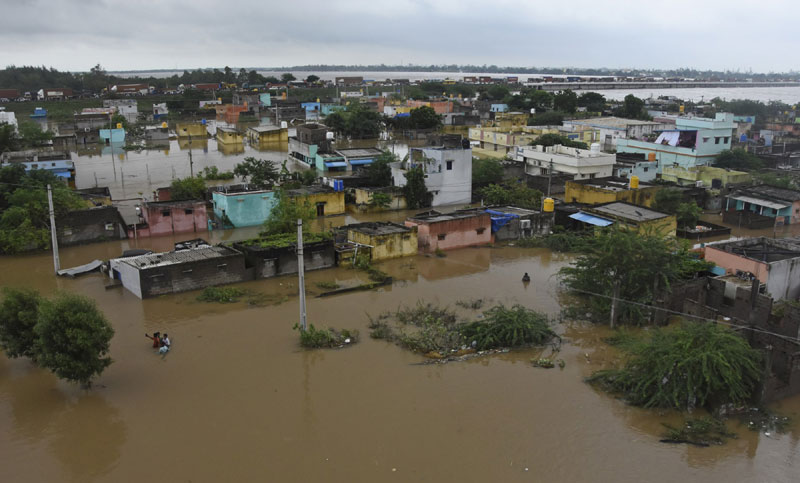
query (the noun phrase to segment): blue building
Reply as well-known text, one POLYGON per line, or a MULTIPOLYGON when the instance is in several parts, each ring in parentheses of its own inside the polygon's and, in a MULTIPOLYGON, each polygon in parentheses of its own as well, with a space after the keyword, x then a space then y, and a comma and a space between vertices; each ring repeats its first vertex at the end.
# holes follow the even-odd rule
POLYGON ((269 190, 225 192, 218 191, 212 194, 212 201, 214 213, 218 220, 222 220, 225 226, 241 227, 261 225, 269 216, 277 201, 274 191, 269 190))

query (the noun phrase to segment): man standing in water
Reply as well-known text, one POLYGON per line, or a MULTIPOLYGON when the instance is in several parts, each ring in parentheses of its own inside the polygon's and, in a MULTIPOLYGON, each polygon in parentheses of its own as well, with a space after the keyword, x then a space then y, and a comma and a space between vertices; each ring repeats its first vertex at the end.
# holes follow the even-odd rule
POLYGON ((153 336, 151 336, 146 333, 145 336, 149 339, 151 339, 153 343, 152 347, 158 349, 160 346, 160 332, 154 332, 153 336))

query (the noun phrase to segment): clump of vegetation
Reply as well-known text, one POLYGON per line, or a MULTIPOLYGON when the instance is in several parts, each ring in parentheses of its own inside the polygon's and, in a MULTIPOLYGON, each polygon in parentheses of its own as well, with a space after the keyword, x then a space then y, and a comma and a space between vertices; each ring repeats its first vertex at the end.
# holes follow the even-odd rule
POLYGON ((209 167, 205 167, 200 173, 199 177, 203 178, 206 180, 229 180, 234 179, 234 173, 231 171, 221 171, 215 166, 211 166, 209 167))
POLYGON ((434 253, 436 257, 443 258, 447 256, 446 253, 440 248, 438 246, 434 252, 434 253))
POLYGON ((654 330, 649 339, 625 340, 618 345, 628 356, 622 368, 598 371, 587 380, 610 392, 622 394, 629 403, 637 406, 682 409, 697 407, 714 407, 724 404, 744 404, 750 400, 762 376, 761 357, 758 351, 750 347, 745 340, 729 328, 711 323, 685 323, 678 327, 654 330))
POLYGON ((749 408, 743 412, 739 413, 739 418, 741 422, 746 424, 748 429, 752 431, 756 431, 768 433, 772 432, 781 434, 786 432, 791 422, 790 418, 776 413, 766 408, 755 407, 749 408))
MULTIPOLYGON (((283 248, 296 245, 297 241, 297 234, 292 232, 286 233, 267 234, 266 232, 262 232, 259 237, 250 239, 240 242, 241 245, 268 249, 273 248, 283 248)), ((315 243, 331 239, 331 234, 327 232, 317 233, 309 232, 303 234, 303 239, 304 245, 315 243)))
POLYGON ((277 202, 271 211, 269 216, 263 225, 264 233, 269 235, 283 233, 296 233, 298 219, 302 220, 304 233, 310 230, 310 222, 316 218, 316 209, 307 200, 301 201, 300 199, 290 197, 285 191, 279 190, 276 195, 277 202))
POLYGON ((483 313, 483 320, 472 322, 461 321, 453 310, 428 303, 418 302, 416 306, 401 308, 394 312, 386 312, 375 318, 370 318, 371 337, 391 341, 410 350, 422 353, 431 358, 443 358, 454 354, 461 355, 472 352, 496 349, 513 348, 544 344, 557 337, 549 327, 547 317, 536 312, 518 305, 509 308, 499 305, 483 313))
POLYGON ((566 232, 556 232, 547 236, 541 237, 522 238, 513 242, 518 246, 524 248, 537 248, 544 247, 559 252, 579 252, 583 251, 587 243, 587 238, 593 233, 589 231, 583 232, 576 232, 568 231, 566 232))
POLYGON ((473 310, 478 310, 482 308, 486 301, 485 299, 481 298, 466 300, 460 300, 456 302, 456 305, 463 308, 473 310))
POLYGON ((557 336, 550 327, 547 316, 519 305, 515 305, 509 308, 501 304, 486 311, 482 320, 466 324, 459 329, 461 333, 477 350, 485 350, 500 347, 516 347, 538 345, 544 344, 557 336))
POLYGON ((306 348, 328 348, 341 347, 358 342, 358 331, 345 329, 339 330, 331 328, 323 328, 317 329, 313 324, 309 324, 307 329, 303 330, 299 324, 295 324, 294 329, 300 331, 300 345, 306 348))
POLYGON ((235 166, 233 173, 243 179, 243 181, 258 189, 270 189, 280 179, 280 172, 273 162, 269 160, 259 159, 252 157, 246 157, 243 161, 235 166))
POLYGON ((729 431, 724 421, 710 417, 703 417, 699 418, 690 418, 685 420, 684 424, 680 427, 675 427, 665 423, 662 423, 667 430, 660 442, 671 443, 684 443, 699 446, 721 445, 728 439, 737 438, 736 434, 729 431))
POLYGON ((177 178, 172 181, 170 188, 170 199, 175 201, 184 200, 189 200, 204 199, 206 195, 207 189, 205 182, 201 177, 186 177, 188 178, 181 179, 177 178))
POLYGON ((238 302, 240 298, 247 294, 244 290, 234 287, 206 287, 197 298, 198 301, 206 302, 227 303, 233 303, 238 302))
POLYGON ((371 265, 370 255, 366 254, 362 254, 356 258, 353 266, 358 269, 365 271, 368 275, 369 279, 377 283, 385 283, 392 278, 386 273, 378 269, 371 265))
POLYGON ((538 190, 527 187, 524 183, 518 182, 512 182, 507 185, 491 184, 479 191, 480 195, 483 199, 484 203, 489 206, 495 206, 510 205, 528 209, 533 209, 537 210, 541 208, 542 198, 542 193, 538 190))
POLYGON ((338 283, 330 281, 320 281, 315 284, 318 288, 330 290, 334 290, 339 288, 340 286, 338 283))
POLYGON ((3 299, 0 305, 0 347, 8 357, 28 357, 36 364, 51 371, 60 378, 88 387, 93 378, 101 374, 112 361, 108 354, 110 343, 114 330, 92 300, 83 296, 72 294, 61 294, 50 300, 43 298, 34 290, 3 289, 3 299))

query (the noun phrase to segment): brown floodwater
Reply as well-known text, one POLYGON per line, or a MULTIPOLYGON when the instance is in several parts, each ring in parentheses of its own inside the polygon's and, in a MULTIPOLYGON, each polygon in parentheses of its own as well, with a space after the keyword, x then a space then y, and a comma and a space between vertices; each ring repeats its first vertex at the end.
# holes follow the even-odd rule
MULTIPOLYGON (((575 323, 557 327, 566 339, 557 357, 567 362, 565 368, 547 370, 531 367, 530 358, 550 355, 550 349, 518 351, 441 365, 421 365, 423 358, 384 341, 369 339, 368 315, 424 300, 452 306, 459 300, 489 297, 493 302, 516 303, 555 315, 560 309, 555 273, 571 259, 545 250, 501 247, 453 250, 444 258, 416 256, 378 264, 396 278, 394 284, 383 289, 316 299, 318 281, 335 281, 345 286, 364 279, 359 272, 342 268, 307 273, 309 320, 315 324, 360 330, 362 342, 342 350, 302 350, 292 326, 298 319, 296 276, 240 284, 264 295, 267 305, 197 303, 195 292, 142 300, 119 288, 107 290, 99 273, 75 279, 54 278, 50 254, 0 258, 0 286, 32 286, 49 295, 58 290, 83 293, 95 299, 116 330, 110 349, 114 362, 88 391, 61 381, 23 359, 9 360, 0 355, 0 464, 3 482, 184 481, 728 481, 797 482, 800 452, 798 423, 784 435, 754 433, 734 425, 740 437, 720 447, 700 448, 658 443, 663 422, 678 422, 678 414, 632 408, 584 383, 583 377, 617 359, 615 352, 601 341, 609 330, 575 323), (163 358, 154 353, 143 333, 168 332, 173 341, 173 350, 163 358), (525 271, 533 278, 528 286, 519 281, 525 271)), ((131 245, 167 249, 174 240, 167 238, 106 243, 62 249, 62 264, 66 267, 113 256, 131 245)), ((800 418, 800 397, 776 405, 786 414, 800 418)), ((212 232, 212 241, 250 236, 248 231, 212 232)))

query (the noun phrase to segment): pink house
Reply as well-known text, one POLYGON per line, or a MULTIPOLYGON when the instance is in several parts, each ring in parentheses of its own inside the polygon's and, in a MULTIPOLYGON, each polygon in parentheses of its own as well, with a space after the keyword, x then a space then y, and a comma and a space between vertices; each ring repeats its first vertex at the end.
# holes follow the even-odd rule
POLYGON ((420 251, 431 252, 438 250, 446 250, 487 244, 491 243, 492 236, 491 229, 491 216, 483 210, 469 209, 471 210, 461 210, 451 213, 445 214, 435 211, 422 213, 406 220, 405 225, 409 227, 418 227, 418 247, 420 251))
POLYGON ((129 237, 144 237, 200 232, 208 230, 208 218, 205 200, 186 200, 184 201, 173 201, 147 202, 143 204, 141 214, 143 222, 136 226, 136 233, 129 227, 129 237))

